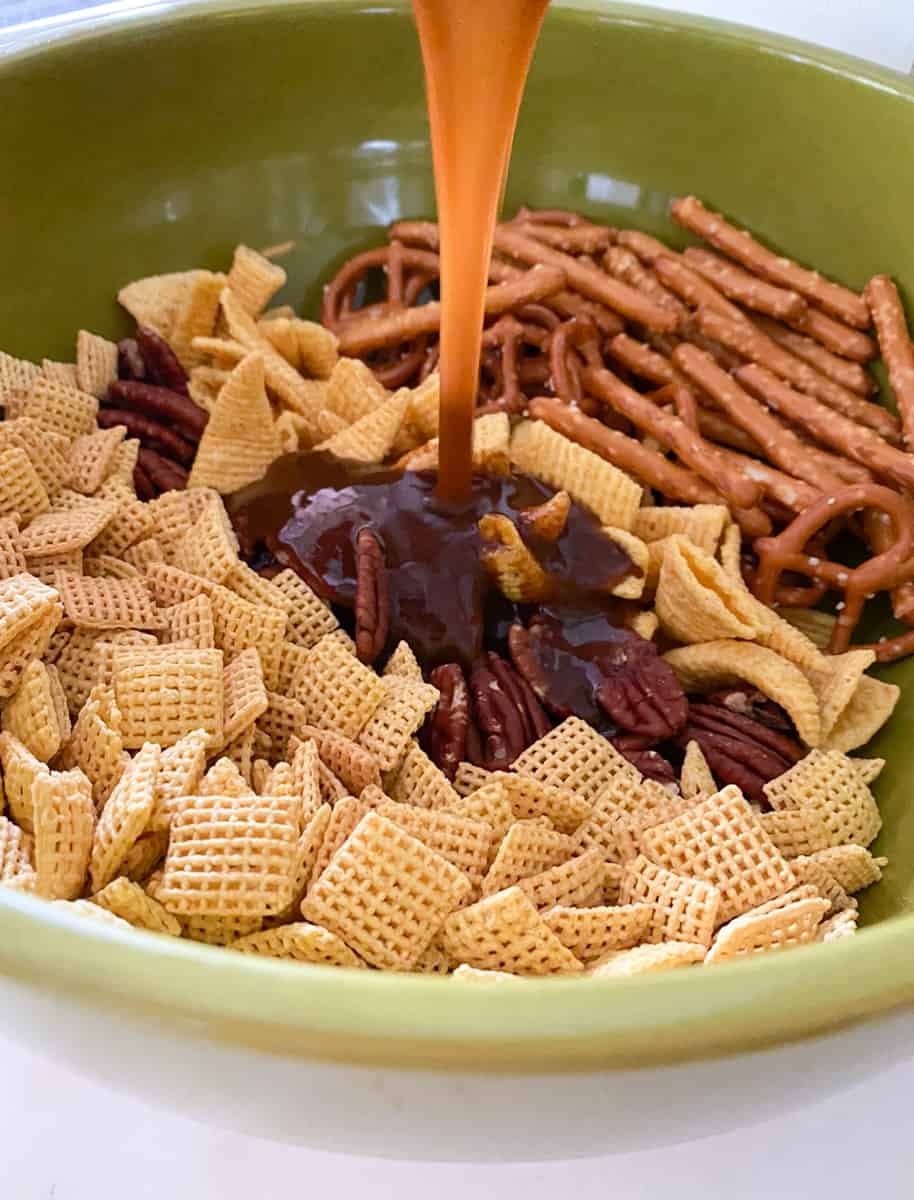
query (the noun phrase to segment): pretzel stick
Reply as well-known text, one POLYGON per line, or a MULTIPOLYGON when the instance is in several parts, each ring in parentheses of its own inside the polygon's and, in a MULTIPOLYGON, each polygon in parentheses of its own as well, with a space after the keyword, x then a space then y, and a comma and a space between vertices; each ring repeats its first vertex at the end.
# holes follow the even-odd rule
POLYGON ((761 455, 761 449, 747 433, 722 413, 699 407, 698 413, 698 427, 703 436, 714 442, 753 456, 761 455))
POLYGON ((749 323, 736 324, 712 309, 701 309, 698 315, 699 325, 702 331, 749 359, 770 370, 805 393, 817 398, 836 412, 874 430, 887 440, 898 441, 898 419, 878 405, 868 401, 829 380, 809 365, 782 348, 759 329, 749 323))
POLYGON ((584 295, 603 304, 626 317, 653 329, 670 332, 677 326, 676 318, 667 310, 643 294, 611 277, 592 266, 506 227, 496 229, 494 243, 497 250, 511 258, 532 264, 541 263, 562 269, 572 287, 584 295))
POLYGON ((672 292, 665 287, 651 270, 645 267, 633 252, 620 245, 612 245, 606 252, 603 259, 604 266, 612 276, 644 293, 676 315, 678 322, 684 320, 687 314, 685 308, 672 292))
POLYGON ((812 366, 834 382, 864 397, 868 397, 878 390, 878 385, 869 373, 857 362, 851 362, 833 353, 819 342, 769 319, 757 316, 754 321, 765 333, 781 346, 812 366))
POLYGON ((609 228, 586 224, 558 227, 542 222, 521 222, 515 221, 504 227, 516 230, 523 235, 537 239, 554 248, 576 255, 582 254, 593 255, 603 252, 610 243, 609 228))
POLYGON ((671 206, 671 215, 676 222, 708 241, 718 249, 764 279, 799 293, 832 315, 857 328, 866 329, 870 326, 870 314, 862 297, 849 289, 825 279, 816 272, 805 269, 786 257, 780 256, 764 247, 747 232, 741 231, 730 224, 719 214, 707 210, 695 196, 675 200, 671 206))
POLYGON ((728 503, 737 507, 750 507, 756 504, 761 496, 759 486, 749 482, 741 471, 733 470, 722 452, 676 416, 663 410, 649 399, 629 388, 608 369, 585 367, 582 373, 582 381, 588 393, 602 400, 634 424, 674 451, 682 462, 719 489, 727 499, 728 503))
POLYGON ((632 251, 643 262, 649 265, 653 265, 659 257, 669 256, 672 252, 670 247, 654 237, 639 230, 619 230, 616 239, 616 243, 632 251))
POLYGON ((859 363, 868 362, 876 356, 877 348, 875 341, 867 334, 827 315, 814 306, 809 305, 805 317, 789 322, 794 328, 810 337, 840 357, 850 359, 859 363))
POLYGON ((678 383, 685 384, 685 378, 666 356, 659 353, 625 333, 621 333, 606 344, 605 350, 608 355, 640 378, 659 385, 678 383))
POLYGON ((656 259, 654 266, 655 272, 663 282, 692 308, 708 307, 717 311, 735 323, 749 323, 742 311, 725 298, 716 288, 703 277, 689 268, 681 258, 668 251, 666 255, 656 259))
MULTIPOLYGON (((692 472, 670 462, 662 455, 645 447, 635 439, 608 428, 599 421, 589 417, 554 398, 538 397, 529 402, 528 411, 531 418, 543 420, 550 427, 660 492, 668 499, 689 504, 725 504, 722 494, 692 472)), ((762 536, 759 530, 771 529, 770 523, 759 510, 738 510, 733 513, 748 537, 762 536)))
POLYGON ((415 220, 401 220, 391 225, 388 229, 388 236, 390 240, 397 240, 409 246, 425 247, 437 253, 440 248, 440 238, 438 225, 434 222, 415 220))
POLYGON ((719 453, 725 456, 734 469, 742 471, 745 476, 762 488, 766 498, 774 502, 790 513, 802 512, 808 506, 818 500, 822 493, 807 483, 779 470, 762 461, 742 454, 734 450, 718 447, 719 453))
POLYGON ((533 209, 523 204, 518 210, 514 220, 521 222, 529 222, 552 225, 561 225, 571 227, 583 225, 589 223, 583 215, 573 210, 558 208, 533 209))
MULTIPOLYGON (((393 312, 386 316, 359 319, 355 316, 341 324, 337 332, 341 354, 356 357, 384 347, 395 346, 424 334, 439 333, 441 317, 441 304, 436 300, 422 305, 393 312)), ((499 315, 513 310, 526 304, 538 302, 553 295, 565 286, 566 281, 563 273, 553 268, 533 268, 511 282, 497 284, 486 289, 485 310, 487 315, 499 315)))
POLYGON ((881 476, 905 487, 914 487, 914 457, 887 444, 872 430, 856 423, 806 395, 795 391, 769 371, 757 364, 749 364, 734 371, 735 379, 752 394, 793 423, 805 429, 816 439, 881 476))
POLYGON ((800 294, 768 283, 712 252, 692 246, 683 252, 683 259, 686 264, 707 279, 728 298, 749 308, 777 318, 799 320, 807 314, 807 303, 800 294))
MULTIPOLYGON (((624 324, 618 314, 598 303, 586 299, 577 293, 569 290, 562 290, 549 298, 548 306, 559 315, 567 318, 582 317, 589 317, 602 332, 608 336, 612 336, 624 329, 624 324)), ((496 282, 505 282, 523 277, 529 273, 529 268, 517 266, 494 257, 490 264, 490 277, 496 282)))
POLYGON ((905 315, 897 289, 891 279, 885 275, 879 275, 870 280, 865 289, 865 294, 876 328, 882 355, 886 365, 904 430, 904 442, 910 448, 914 448, 914 349, 912 345, 905 315))
POLYGON ((691 380, 712 397, 728 416, 755 440, 771 463, 792 475, 807 482, 820 491, 841 490, 841 479, 806 452, 807 448, 794 432, 773 416, 756 400, 746 392, 703 351, 683 343, 674 351, 673 361, 691 380))

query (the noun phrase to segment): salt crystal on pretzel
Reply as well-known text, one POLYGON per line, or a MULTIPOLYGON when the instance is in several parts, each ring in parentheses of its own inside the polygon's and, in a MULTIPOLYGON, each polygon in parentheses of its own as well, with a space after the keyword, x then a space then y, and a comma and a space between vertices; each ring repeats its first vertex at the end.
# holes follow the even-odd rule
POLYGON ((663 283, 691 308, 709 307, 737 322, 748 321, 742 311, 729 301, 719 290, 700 274, 690 268, 681 256, 666 248, 664 254, 656 259, 653 264, 653 269, 663 283))
POLYGON ((411 969, 446 917, 464 901, 472 887, 466 876, 445 859, 389 821, 373 812, 366 815, 336 854, 302 905, 303 917, 332 930, 372 966, 404 970, 411 969))
POLYGON ((611 245, 603 256, 603 264, 610 274, 624 283, 643 292, 660 305, 668 309, 680 323, 686 319, 687 311, 673 293, 668 290, 652 272, 644 267, 639 259, 632 251, 621 245, 611 245))
POLYGON ((673 219, 758 275, 776 284, 796 291, 838 318, 864 330, 870 325, 870 316, 863 298, 849 289, 822 278, 818 273, 804 269, 789 259, 778 255, 762 246, 749 233, 740 231, 725 221, 721 215, 707 210, 695 196, 689 196, 673 202, 670 209, 673 219))
POLYGON ((93 843, 95 815, 89 782, 79 770, 63 772, 46 772, 36 777, 32 787, 32 800, 35 835, 35 891, 48 899, 75 900, 83 891, 93 843))
POLYGON ((787 711, 794 723, 800 737, 809 747, 818 745, 821 735, 821 724, 818 701, 810 683, 798 668, 770 650, 747 642, 723 639, 679 648, 668 652, 664 657, 673 668, 686 692, 707 691, 743 682, 750 683, 787 711))
POLYGON ((754 325, 735 322, 712 310, 705 308, 699 310, 698 321, 701 330, 759 366, 769 370, 802 392, 817 399, 829 408, 849 419, 870 428, 887 440, 897 443, 899 432, 899 421, 885 409, 834 382, 775 342, 754 325))
POLYGON ((688 644, 706 642, 722 637, 753 640, 765 628, 767 615, 740 583, 730 578, 712 556, 701 550, 684 535, 676 534, 666 538, 655 598, 655 608, 662 627, 677 641, 688 644))

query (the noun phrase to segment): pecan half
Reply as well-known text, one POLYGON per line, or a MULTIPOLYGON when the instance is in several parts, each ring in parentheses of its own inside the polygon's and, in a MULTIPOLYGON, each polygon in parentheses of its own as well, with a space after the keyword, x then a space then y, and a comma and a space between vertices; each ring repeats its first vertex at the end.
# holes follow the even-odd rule
POLYGON ((691 739, 697 741, 718 783, 737 785, 749 799, 765 803, 764 784, 786 771, 804 756, 806 750, 796 739, 771 728, 762 722, 736 712, 721 704, 705 701, 693 701, 689 706, 688 721, 675 741, 683 749, 691 739))
POLYGON ((532 689, 523 678, 505 659, 493 652, 487 652, 486 657, 490 669, 509 698, 518 710, 521 720, 527 745, 531 744, 551 729, 552 725, 532 689))
POLYGON ((469 693, 464 673, 459 664, 453 663, 436 667, 429 675, 429 682, 440 691, 439 702, 429 717, 423 739, 430 757, 449 778, 453 780, 460 762, 466 760, 468 734, 470 723, 470 704, 469 693))
POLYGON ((612 742, 622 755, 638 769, 644 777, 665 785, 677 783, 677 775, 671 763, 657 750, 650 748, 641 749, 627 745, 624 738, 613 738, 612 742))
POLYGON ((737 714, 751 718, 770 728, 793 736, 795 732, 794 724, 786 711, 764 694, 756 689, 746 686, 729 688, 708 694, 705 698, 707 702, 720 705, 737 714))
POLYGON ((101 428, 111 428, 121 424, 127 428, 127 436, 138 439, 143 447, 150 449, 184 466, 188 466, 193 463, 195 452, 194 446, 179 434, 162 423, 142 414, 128 409, 112 408, 101 408, 97 415, 97 422, 101 428))
POLYGON ((366 664, 372 664, 383 650, 387 640, 390 624, 390 611, 387 575, 384 553, 380 544, 372 531, 366 527, 359 531, 356 540, 356 593, 355 598, 356 648, 359 659, 366 664))
POLYGON ((543 706, 557 718, 562 719, 572 715, 572 709, 561 701, 551 692, 550 683, 536 650, 535 635, 521 624, 515 623, 510 627, 508 635, 508 645, 512 661, 518 673, 543 706))
POLYGON ((177 356, 166 341, 154 330, 146 326, 138 326, 136 333, 136 344, 145 366, 145 376, 153 383, 188 397, 188 377, 177 356))
POLYGON ((507 768, 529 744, 525 733, 523 717, 516 704, 507 693, 487 662, 481 660, 471 670, 469 683, 475 717, 479 727, 482 741, 482 765, 487 769, 495 771, 507 768))
POLYGON ((196 446, 205 430, 209 417, 208 413, 187 396, 171 389, 139 381, 116 380, 110 384, 105 403, 141 414, 155 421, 175 426, 181 436, 196 446))
POLYGON ((118 377, 122 380, 145 380, 147 371, 146 364, 136 338, 124 338, 118 344, 118 377))
POLYGON ((620 729, 659 740, 674 736, 685 724, 688 713, 688 702, 673 670, 660 656, 654 644, 632 633, 628 638, 608 647, 600 658, 600 666, 607 678, 597 693, 598 703, 620 729))
MULTIPOLYGON (((147 447, 141 447, 138 456, 137 467, 142 470, 157 493, 173 490, 185 490, 188 480, 188 473, 185 468, 147 447)), ((134 482, 136 487, 136 469, 134 482)))

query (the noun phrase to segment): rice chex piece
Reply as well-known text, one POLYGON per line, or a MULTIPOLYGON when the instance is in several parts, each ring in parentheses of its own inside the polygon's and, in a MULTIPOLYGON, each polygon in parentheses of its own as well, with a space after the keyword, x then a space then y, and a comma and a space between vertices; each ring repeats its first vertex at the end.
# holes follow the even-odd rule
POLYGON ((29 844, 29 836, 12 821, 4 816, 0 816, 0 884, 7 883, 11 880, 33 872, 34 868, 31 861, 31 850, 29 844))
POLYGON ((382 699, 358 735, 358 744, 374 756, 381 770, 389 771, 400 762, 408 750, 412 736, 422 724, 426 716, 436 705, 440 697, 438 689, 429 684, 391 676, 382 679, 382 699))
POLYGON ((46 489, 28 455, 20 448, 10 446, 0 450, 0 516, 11 516, 15 514, 21 522, 27 523, 40 514, 48 511, 50 503, 46 489))
POLYGON ((335 855, 301 906, 304 919, 328 928, 372 966, 400 970, 411 970, 448 915, 467 899, 472 886, 466 876, 444 858, 376 812, 368 812, 335 855))
POLYGON ((522 980, 522 976, 506 971, 483 969, 472 967, 465 963, 461 963, 451 974, 451 978, 461 982, 499 985, 506 982, 510 983, 522 980))
POLYGON ((89 867, 90 878, 93 891, 100 891, 116 876, 127 853, 145 831, 154 806, 155 790, 161 755, 159 745, 148 742, 126 768, 101 812, 96 830, 89 867))
POLYGON ((279 694, 287 697, 294 695, 298 678, 307 660, 308 652, 305 648, 285 639, 280 648, 274 690, 279 694))
POLYGON ((646 944, 622 951, 612 951, 592 965, 589 974, 595 978, 624 978, 642 974, 651 973, 697 964, 703 961, 707 952, 704 945, 685 942, 669 941, 655 944, 646 944))
POLYGON ((164 626, 164 619, 155 606, 150 591, 142 579, 87 578, 59 568, 55 576, 55 586, 61 597, 66 615, 75 625, 90 628, 158 629, 164 626))
POLYGON ((95 813, 89 781, 79 769, 65 772, 45 772, 34 779, 31 798, 34 816, 35 846, 36 894, 49 899, 75 900, 83 892, 92 849, 95 824, 95 813))
POLYGON ((258 728, 271 739, 270 758, 274 762, 289 758, 289 744, 292 737, 300 737, 307 725, 305 707, 299 701, 267 691, 268 706, 258 720, 258 728))
POLYGON ((491 782, 501 782, 503 773, 494 772, 464 760, 458 766, 453 782, 454 790, 462 797, 466 797, 491 782))
POLYGON ((4 650, 15 639, 31 627, 51 615, 60 613, 56 591, 26 574, 0 580, 0 651, 4 650))
POLYGON ((409 679, 415 682, 423 682, 423 672, 413 651, 405 641, 400 641, 388 660, 382 673, 386 677, 394 676, 409 679))
POLYGON ((828 900, 830 907, 826 917, 852 906, 856 903, 830 873, 812 857, 802 855, 790 860, 790 864, 799 885, 795 892, 804 886, 813 888, 813 894, 828 900))
POLYGON ((759 819, 774 843, 784 856, 790 859, 816 852, 832 844, 832 838, 825 818, 820 808, 804 806, 796 808, 779 810, 762 813, 759 819))
POLYGON ((826 943, 842 940, 857 932, 857 909, 850 908, 837 913, 821 922, 816 931, 816 941, 826 943))
POLYGON ((20 534, 17 520, 13 517, 0 517, 0 579, 4 580, 25 572, 26 568, 25 557, 20 544, 20 534))
POLYGON ((99 405, 97 398, 72 386, 42 375, 34 381, 22 415, 34 420, 41 429, 62 434, 71 440, 95 431, 99 405))
POLYGON ((642 488, 630 477, 595 454, 553 430, 542 421, 523 421, 515 428, 511 442, 511 458, 518 468, 540 479, 558 491, 563 489, 578 503, 594 512, 603 525, 630 531, 641 502, 642 488))
POLYGON ((864 847, 854 844, 847 844, 822 850, 808 856, 816 863, 823 867, 848 894, 853 894, 881 880, 883 867, 889 862, 885 857, 875 857, 864 847))
POLYGON ((32 362, 17 358, 7 353, 0 351, 0 404, 7 408, 10 395, 15 392, 29 391, 41 374, 41 368, 32 362))
POLYGON ((191 940, 210 945, 227 946, 241 937, 260 931, 263 925, 263 917, 197 915, 181 916, 183 936, 191 940))
POLYGON ((465 874, 473 886, 473 892, 477 894, 488 865, 489 851, 493 836, 493 827, 482 821, 386 800, 379 804, 376 811, 402 828, 453 864, 465 874))
POLYGON ((52 901, 53 906, 61 911, 66 911, 73 915, 88 919, 97 923, 126 930, 130 928, 129 924, 114 914, 86 899, 77 899, 72 901, 62 900, 56 900, 52 901))
MULTIPOLYGON (((247 797, 255 794, 241 774, 238 767, 232 760, 223 757, 218 759, 206 772, 197 787, 196 792, 197 796, 247 797)), ((180 798, 176 803, 179 808, 182 802, 180 798)))
POLYGON ((34 832, 34 823, 32 791, 35 780, 48 774, 48 767, 38 759, 12 734, 0 731, 0 764, 3 770, 3 780, 6 802, 11 816, 24 831, 30 834, 34 832))
POLYGON ((14 694, 19 687, 22 676, 31 661, 43 657, 60 620, 61 610, 58 604, 48 614, 32 624, 4 647, 0 654, 0 700, 6 700, 14 694))
POLYGON ((99 430, 80 436, 71 444, 67 458, 68 468, 67 482, 69 487, 87 496, 93 495, 111 474, 115 467, 118 449, 123 442, 127 431, 125 425, 99 430))
POLYGON ((453 914, 445 921, 442 933, 442 944, 452 959, 478 969, 504 971, 516 975, 538 976, 579 972, 583 964, 567 949, 544 921, 531 902, 518 887, 512 887, 489 896, 453 914))
MULTIPOLYGON (((441 809, 456 811, 455 806, 460 798, 444 774, 425 753, 416 741, 412 741, 393 780, 387 784, 388 794, 396 801, 422 808, 441 809)), ((473 815, 465 811, 464 815, 473 815)))
POLYGON ((328 930, 306 922, 299 922, 249 935, 229 944, 229 949, 303 963, 339 967, 364 968, 365 964, 340 938, 328 930))
POLYGON ((381 786, 381 774, 377 759, 372 753, 361 745, 332 730, 324 730, 305 725, 300 730, 299 737, 310 740, 294 748, 294 755, 304 752, 309 743, 313 746, 320 759, 353 795, 359 795, 367 786, 381 786))
POLYGON ((452 801, 445 806, 432 805, 433 808, 484 821, 493 828, 493 839, 490 849, 490 864, 499 845, 516 819, 508 794, 502 783, 497 780, 483 785, 465 796, 455 795, 452 801))
POLYGON ((147 894, 141 886, 121 876, 115 879, 90 898, 93 903, 137 928, 178 938, 181 933, 181 926, 177 919, 167 912, 162 905, 147 894))
POLYGON ((231 660, 246 649, 253 648, 258 652, 266 686, 273 691, 278 680, 279 660, 281 654, 287 619, 285 612, 265 605, 250 603, 224 587, 219 586, 212 589, 210 596, 213 615, 215 645, 225 652, 227 660, 231 660))
POLYGON ((620 886, 619 898, 622 905, 645 904, 650 906, 650 918, 641 940, 651 943, 682 941, 710 946, 718 920, 721 897, 717 888, 700 880, 676 874, 651 862, 643 855, 626 864, 620 886))
POLYGON ((333 806, 322 836, 316 850, 310 878, 310 888, 315 885, 336 853, 355 829, 364 816, 373 810, 369 800, 347 796, 337 801, 333 806))
POLYGON ((142 883, 147 880, 163 859, 168 845, 168 832, 147 832, 140 837, 127 853, 120 866, 121 876, 132 882, 142 883))
POLYGON ((118 730, 108 723, 102 711, 102 706, 97 695, 91 695, 86 701, 77 718, 71 737, 64 750, 63 759, 67 765, 80 768, 90 781, 95 805, 100 810, 119 781, 129 759, 125 752, 123 743, 118 730))
POLYGON ((539 910, 561 905, 584 908, 603 902, 603 876, 604 862, 599 851, 589 850, 540 873, 520 879, 517 885, 539 910))
POLYGON ((640 779, 640 775, 608 741, 578 717, 569 717, 525 750, 516 760, 511 768, 514 773, 534 778, 549 786, 571 790, 587 800, 593 801, 601 791, 621 773, 640 779))
POLYGON ((491 867, 482 883, 482 895, 488 896, 512 886, 522 879, 537 875, 569 859, 575 848, 574 840, 534 821, 521 821, 513 824, 499 846, 491 867))
POLYGON ((77 337, 76 380, 80 390, 101 399, 106 396, 110 384, 118 378, 118 348, 115 343, 85 330, 80 330, 77 337))
POLYGON ((286 907, 275 918, 277 922, 297 920, 301 913, 301 906, 317 868, 318 858, 326 837, 332 811, 329 804, 321 804, 307 818, 297 843, 292 870, 290 876, 286 907))
POLYGON ((555 906, 542 913, 543 921, 578 959, 586 964, 612 951, 630 949, 644 940, 650 924, 652 909, 646 902, 616 906, 604 906, 585 908, 566 906, 555 906))
POLYGON ((275 576, 271 581, 272 585, 284 595, 288 603, 288 622, 286 638, 310 650, 325 635, 339 629, 339 623, 331 610, 296 572, 287 568, 275 576))
POLYGON ((280 912, 288 902, 298 840, 298 805, 293 798, 249 796, 188 798, 184 806, 173 814, 169 846, 156 898, 174 915, 261 918, 280 912))
POLYGON ((376 674, 351 654, 331 635, 326 635, 312 648, 298 683, 298 698, 304 706, 307 724, 336 731, 351 739, 356 739, 384 698, 384 685, 376 674))
POLYGON ((451 961, 449 956, 440 943, 440 934, 436 936, 416 962, 413 968, 414 972, 423 974, 440 975, 444 976, 450 973, 451 961))
POLYGON ((238 563, 238 543, 221 503, 209 502, 191 526, 180 538, 175 548, 176 565, 189 572, 216 583, 223 583, 238 563))
POLYGON ((81 550, 96 538, 116 513, 115 502, 90 500, 77 509, 52 511, 36 516, 18 536, 19 549, 28 558, 45 557, 51 555, 63 555, 76 550, 81 550))
POLYGON ((226 743, 236 738, 249 726, 255 723, 267 709, 269 702, 264 682, 259 654, 256 649, 248 648, 236 656, 223 670, 223 738, 226 743))
POLYGON ((216 585, 205 579, 194 575, 168 563, 152 563, 146 570, 146 580, 158 605, 170 607, 201 595, 210 596, 216 585))
POLYGON ((811 898, 797 901, 768 912, 750 911, 724 925, 718 932, 705 960, 707 965, 736 958, 803 945, 815 940, 817 929, 829 908, 829 901, 819 898, 811 898))
POLYGON ((836 846, 854 842, 867 847, 875 838, 881 827, 881 817, 871 792, 861 778, 852 760, 839 751, 812 750, 806 757, 764 787, 765 795, 775 810, 807 808, 820 814, 825 824, 830 845, 836 846))
POLYGON ((162 615, 167 622, 167 641, 172 644, 178 643, 189 648, 204 649, 215 649, 215 631, 212 606, 208 596, 201 594, 191 599, 179 602, 163 611, 162 615))
POLYGON ((718 790, 715 780, 698 742, 691 740, 687 745, 680 776, 680 790, 683 796, 690 798, 715 794, 718 790))
POLYGON ((646 857, 678 874, 705 880, 720 890, 719 922, 723 923, 794 887, 796 880, 786 860, 771 840, 754 811, 735 786, 729 785, 714 796, 700 802, 673 819, 642 832, 641 845, 646 857))
POLYGON ((591 803, 570 789, 552 787, 530 776, 519 775, 508 772, 498 772, 491 775, 491 781, 502 783, 511 802, 516 819, 523 820, 546 816, 558 831, 571 834, 591 815, 593 807, 591 803))
POLYGON ((114 658, 114 691, 121 718, 120 730, 124 745, 129 749, 138 748, 148 741, 154 741, 164 748, 175 744, 187 734, 199 729, 205 730, 213 748, 222 743, 223 701, 223 657, 221 651, 184 649, 167 647, 120 648, 114 658))
POLYGON ((48 762, 59 750, 65 732, 69 732, 69 720, 66 731, 62 730, 53 695, 51 679, 48 668, 39 660, 33 660, 22 674, 18 689, 3 708, 2 717, 2 728, 13 734, 41 761, 48 762))

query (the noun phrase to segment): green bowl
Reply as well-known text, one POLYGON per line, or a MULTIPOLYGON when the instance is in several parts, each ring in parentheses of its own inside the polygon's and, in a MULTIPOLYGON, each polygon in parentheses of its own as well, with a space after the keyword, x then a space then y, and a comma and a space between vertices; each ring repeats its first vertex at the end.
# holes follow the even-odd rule
MULTIPOLYGON (((908 804, 914 686, 907 687, 890 727, 869 749, 889 759, 877 790, 886 825, 876 848, 891 859, 885 878, 862 902, 868 927, 858 938, 745 963, 620 982, 544 981, 497 989, 464 987, 436 979, 310 968, 249 959, 191 943, 91 928, 25 897, 0 900, 0 993, 18 1001, 4 1006, 5 1025, 124 1087, 248 1128, 342 1145, 379 1149, 351 1114, 369 1079, 425 1080, 463 1131, 445 1144, 473 1157, 473 1133, 493 1119, 480 1097, 522 1072, 496 1118, 505 1131, 523 1112, 528 1136, 504 1142, 512 1156, 577 1153, 613 1143, 607 1124, 626 1130, 613 1080, 638 1079, 653 1113, 627 1146, 760 1116, 765 1108, 808 1098, 912 1050, 914 1029, 914 809, 908 804), (201 1074, 204 1053, 216 1073, 253 1055, 266 1080, 268 1063, 294 1069, 279 1091, 335 1069, 338 1090, 301 1100, 298 1122, 260 1086, 233 1106, 217 1103, 201 1074), (583 1104, 591 1142, 565 1128, 557 1146, 544 1147, 555 1106, 531 1112, 530 1098, 553 1071, 581 1094, 592 1077, 603 1087, 583 1104), (819 1041, 790 1045, 840 1028, 826 1043, 841 1079, 824 1076, 819 1041), (671 1099, 668 1082, 699 1067, 706 1082, 671 1099), (699 1125, 670 1114, 706 1111, 713 1091, 718 1115, 699 1125), (753 1084, 735 1084, 734 1063, 751 1063, 753 1084), (174 1074, 153 1079, 159 1055, 174 1074)), ((86 24, 62 40, 39 41, 0 59, 0 204, 6 231, 0 287, 0 347, 26 357, 70 358, 81 326, 114 336, 125 327, 113 296, 131 278, 195 266, 224 267, 237 241, 258 245, 296 239, 285 300, 316 313, 322 281, 346 255, 377 240, 392 219, 434 211, 419 55, 406 4, 250 0, 86 24)), ((767 240, 856 288, 875 272, 890 271, 913 296, 914 88, 909 81, 844 57, 740 29, 592 0, 554 5, 547 19, 520 121, 507 204, 562 205, 679 240, 666 215, 670 196, 694 191, 767 240)), ((422 1153, 438 1143, 420 1118, 420 1087, 407 1114, 377 1098, 389 1152, 422 1153)), ((904 686, 914 677, 912 662, 883 672, 904 686)))

